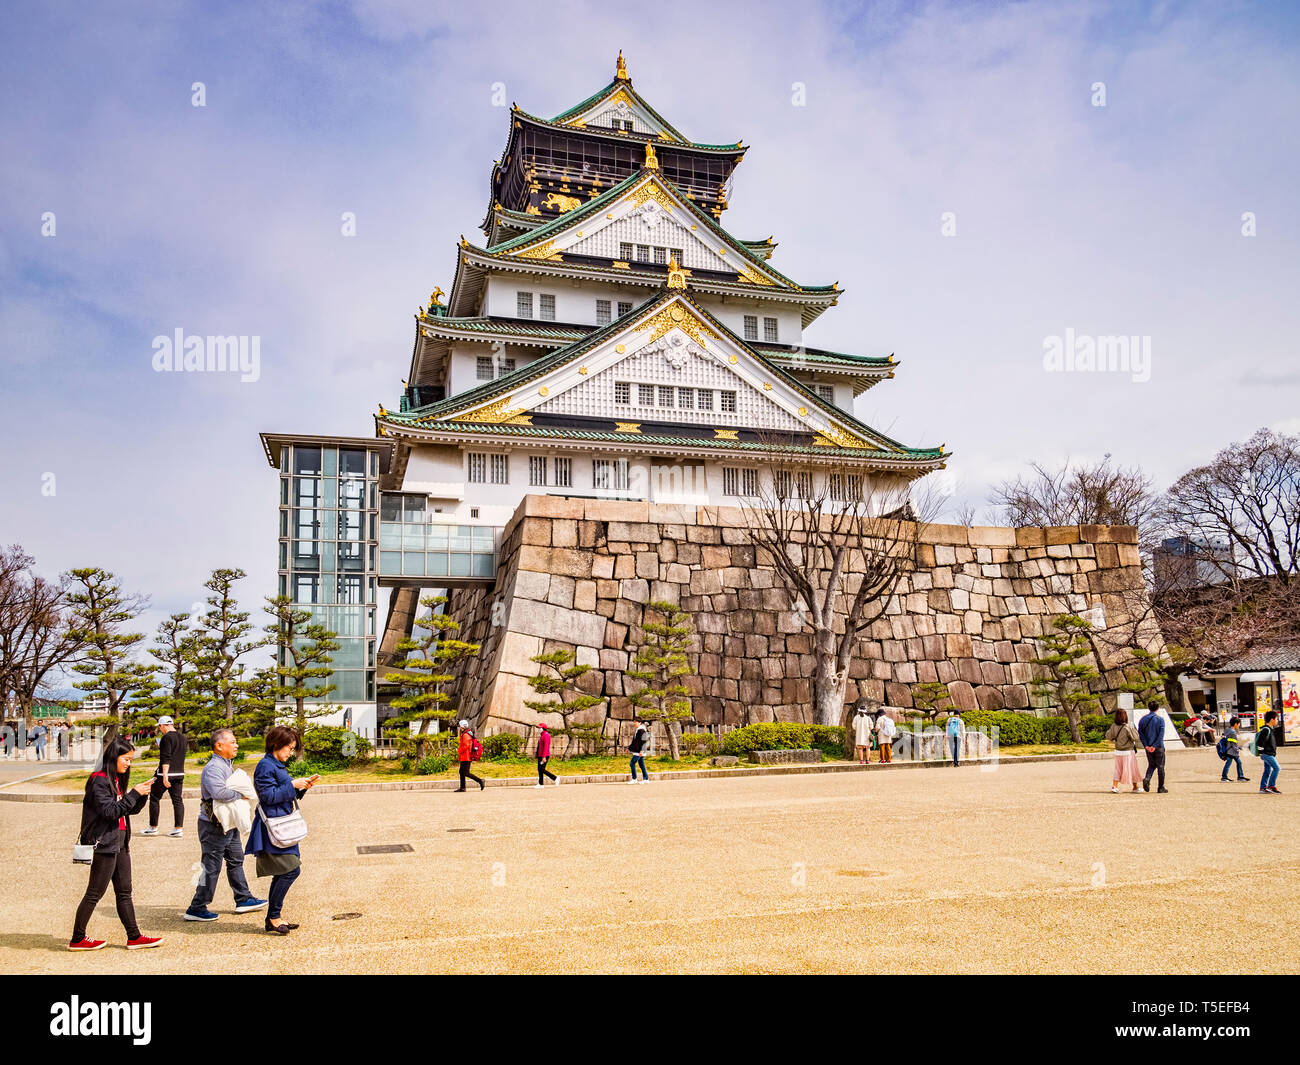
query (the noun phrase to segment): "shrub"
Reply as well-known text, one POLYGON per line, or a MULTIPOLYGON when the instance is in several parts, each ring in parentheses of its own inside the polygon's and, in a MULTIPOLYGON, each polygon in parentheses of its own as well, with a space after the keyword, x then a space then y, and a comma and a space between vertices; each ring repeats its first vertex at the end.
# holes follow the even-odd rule
POLYGON ((1113 718, 1109 715, 1085 715, 1081 720, 1081 729, 1085 734, 1091 732, 1102 732, 1102 738, 1113 722, 1113 718))
POLYGON ((300 758, 285 764, 285 768, 293 778, 305 777, 326 771, 334 766, 323 766, 300 758))
POLYGON ((398 766, 400 772, 407 773, 411 772, 414 764, 412 759, 409 756, 403 755, 400 759, 398 766))
POLYGON ((840 754, 844 750, 845 740, 845 728, 841 726, 829 726, 811 725, 813 736, 810 746, 828 753, 840 754))
POLYGON ((681 749, 688 754, 697 754, 705 756, 711 756, 718 753, 721 746, 716 736, 707 732, 683 733, 680 739, 681 749))
POLYGON ((301 759, 319 766, 334 768, 344 768, 357 762, 367 760, 372 747, 368 740, 340 727, 332 726, 316 726, 308 729, 302 738, 301 759))
POLYGON ((449 754, 443 753, 427 755, 418 761, 413 768, 418 775, 433 775, 446 771, 451 766, 451 758, 449 754))
POLYGON ((1064 717, 1057 716, 1040 719, 1041 727, 1041 744, 1070 744, 1071 740, 1068 720, 1064 717))
POLYGON ((731 755, 742 756, 756 750, 799 749, 811 749, 814 745, 814 726, 787 722, 770 722, 751 725, 734 730, 726 735, 722 744, 723 753, 731 755))
POLYGON ((1098 730, 1088 730, 1084 735, 1084 742, 1089 743, 1098 743, 1103 741, 1105 737, 1105 733, 1098 730))
POLYGON ((511 732, 502 732, 485 738, 482 742, 484 758, 490 760, 498 761, 518 757, 521 753, 523 745, 523 738, 518 734, 511 732))
POLYGON ((968 729, 978 729, 987 731, 994 727, 998 728, 998 741, 1000 746, 1011 746, 1035 744, 1042 742, 1042 726, 1043 720, 1031 714, 1008 711, 975 710, 962 715, 968 729))

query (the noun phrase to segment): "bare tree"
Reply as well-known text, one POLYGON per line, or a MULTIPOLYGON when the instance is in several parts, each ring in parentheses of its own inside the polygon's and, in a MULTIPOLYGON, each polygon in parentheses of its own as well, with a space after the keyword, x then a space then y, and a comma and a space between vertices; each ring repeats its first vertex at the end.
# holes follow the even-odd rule
POLYGON ((900 477, 870 485, 867 475, 842 470, 825 472, 778 458, 760 480, 754 504, 746 506, 748 536, 756 549, 756 564, 770 564, 778 575, 804 628, 812 634, 815 664, 813 679, 815 723, 835 726, 841 722, 849 673, 863 632, 886 612, 902 575, 913 566, 922 525, 913 507, 909 483, 900 477))
POLYGON ((1117 467, 1108 453, 1100 462, 1092 465, 1075 465, 1068 461, 1054 472, 1040 463, 1031 464, 1032 475, 1002 482, 993 489, 992 502, 1002 510, 1003 521, 1012 526, 1131 525, 1138 527, 1140 537, 1154 525, 1158 503, 1151 479, 1137 467, 1117 467))
POLYGON ((51 582, 31 571, 33 559, 15 545, 0 552, 0 709, 13 699, 19 712, 30 725, 33 701, 49 676, 72 660, 81 651, 82 641, 70 630, 66 578, 51 582))

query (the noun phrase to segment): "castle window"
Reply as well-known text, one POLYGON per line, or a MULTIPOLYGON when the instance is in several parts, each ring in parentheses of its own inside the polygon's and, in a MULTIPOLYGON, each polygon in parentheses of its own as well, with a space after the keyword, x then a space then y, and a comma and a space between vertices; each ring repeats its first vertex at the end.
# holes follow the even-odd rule
POLYGON ((636 247, 636 257, 638 262, 649 262, 651 259, 651 246, 638 244, 636 247))
POLYGON ((502 454, 491 454, 491 479, 493 484, 508 484, 508 455, 502 454))
POLYGON ((816 392, 820 398, 828 402, 834 403, 834 389, 832 385, 818 384, 816 387, 816 392))
POLYGON ((662 407, 674 407, 674 390, 672 386, 659 386, 658 391, 658 405, 662 407))
POLYGON ((542 320, 555 321, 555 296, 552 294, 540 294, 540 317, 542 320))
POLYGON ((763 319, 764 331, 764 341, 774 343, 778 341, 778 320, 774 317, 766 317, 763 319))
POLYGON ((684 251, 680 248, 669 249, 672 255, 676 260, 679 266, 684 265, 684 251))
POLYGON ((633 259, 634 255, 634 245, 629 242, 620 242, 620 258, 624 261, 629 261, 633 259))
POLYGON ((638 403, 642 406, 654 406, 655 391, 653 385, 640 384, 638 387, 638 403))
POLYGON ((720 410, 729 413, 735 413, 737 409, 737 395, 735 391, 722 391, 720 394, 720 410))
POLYGON ((757 316, 749 315, 744 316, 743 336, 746 341, 758 341, 758 323, 757 316))
POLYGON ((529 456, 529 480, 530 486, 545 486, 547 482, 547 458, 543 456, 529 456))
POLYGON ((517 317, 522 318, 533 318, 533 296, 531 292, 523 292, 517 292, 517 317))
POLYGON ((468 464, 468 482, 473 483, 486 483, 486 454, 470 452, 467 456, 468 464))
POLYGON ((608 325, 611 321, 611 300, 597 300, 596 301, 596 324, 599 326, 608 325))
POLYGON ((746 496, 753 497, 758 495, 758 471, 751 468, 746 468, 742 470, 742 494, 746 496))
POLYGON ((572 487, 572 459, 565 457, 557 457, 554 461, 554 484, 558 487, 572 487))
POLYGON ((706 410, 710 411, 714 409, 713 396, 713 391, 710 389, 696 389, 697 408, 702 411, 706 410))
POLYGON ((629 313, 632 309, 632 302, 623 302, 621 301, 617 304, 618 316, 621 317, 629 313))
POLYGON ((682 409, 694 409, 694 389, 687 387, 678 387, 677 394, 678 406, 682 409))
POLYGON ((631 403, 631 385, 627 382, 616 382, 614 391, 616 403, 626 405, 631 403))
POLYGON ((494 376, 492 360, 491 356, 479 356, 476 360, 476 375, 478 380, 492 380, 494 376))
POLYGON ((740 469, 731 467, 723 467, 723 491, 725 495, 734 496, 739 495, 739 477, 740 469))
POLYGON ((614 460, 606 459, 593 459, 593 488, 597 490, 624 492, 628 491, 629 479, 629 466, 626 457, 614 460))
POLYGON ((666 265, 667 261, 668 250, 665 248, 656 246, 654 249, 654 262, 659 265, 666 265))

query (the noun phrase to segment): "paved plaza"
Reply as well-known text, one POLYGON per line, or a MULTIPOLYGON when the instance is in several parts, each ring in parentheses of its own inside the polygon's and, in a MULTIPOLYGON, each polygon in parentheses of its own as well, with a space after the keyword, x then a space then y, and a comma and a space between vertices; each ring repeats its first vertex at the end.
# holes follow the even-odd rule
MULTIPOLYGON (((110 897, 101 902, 89 931, 111 945, 92 955, 73 955, 64 950, 88 871, 69 860, 81 808, 74 804, 0 803, 0 971, 10 973, 507 972, 862 972, 1300 973, 1300 928, 1285 919, 1286 894, 1300 872, 1300 755, 1284 748, 1279 797, 1257 793, 1258 760, 1245 760, 1253 782, 1219 784, 1220 763, 1211 751, 1170 752, 1170 794, 1110 794, 1110 760, 891 771, 529 788, 490 788, 481 793, 401 792, 312 795, 303 804, 311 826, 302 876, 289 895, 285 916, 303 926, 286 939, 263 934, 261 913, 235 917, 227 884, 217 890, 218 923, 200 925, 181 921, 199 851, 191 819, 185 839, 134 838, 136 907, 144 933, 167 937, 162 950, 127 953, 110 897), (404 843, 410 852, 358 855, 357 847, 404 843)), ((261 895, 270 881, 250 881, 261 895)))

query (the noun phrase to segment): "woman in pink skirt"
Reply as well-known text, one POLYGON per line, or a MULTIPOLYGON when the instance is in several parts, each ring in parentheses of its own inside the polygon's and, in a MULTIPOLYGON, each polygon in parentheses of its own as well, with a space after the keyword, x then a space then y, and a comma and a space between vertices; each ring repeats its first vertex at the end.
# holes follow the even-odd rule
POLYGON ((1142 743, 1135 727, 1128 722, 1127 711, 1118 708, 1114 714, 1113 722, 1106 734, 1106 738, 1114 742, 1114 761, 1112 793, 1119 793, 1121 783, 1129 783, 1133 792, 1138 791, 1141 778, 1136 754, 1142 743))

